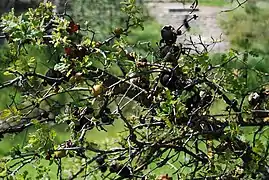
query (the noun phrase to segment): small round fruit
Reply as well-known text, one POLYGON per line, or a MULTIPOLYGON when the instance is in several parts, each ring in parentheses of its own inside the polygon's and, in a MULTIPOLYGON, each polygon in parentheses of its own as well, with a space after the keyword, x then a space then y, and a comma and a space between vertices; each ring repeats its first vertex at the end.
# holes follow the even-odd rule
POLYGON ((96 97, 104 92, 105 89, 103 85, 101 84, 96 84, 98 85, 94 85, 92 89, 92 93, 94 97, 96 97))
POLYGON ((66 47, 64 50, 66 55, 69 56, 73 53, 73 51, 71 47, 66 47))
POLYGON ((93 114, 94 113, 94 109, 91 107, 86 107, 85 112, 85 114, 93 114))
POLYGON ((66 151, 64 150, 60 150, 58 151, 54 151, 54 158, 62 158, 66 156, 66 151))
POLYGON ((95 45, 95 47, 99 48, 102 44, 102 42, 98 41, 97 41, 95 45))
POLYGON ((255 106, 259 103, 260 99, 261 99, 259 94, 257 92, 253 92, 249 95, 248 100, 248 101, 251 106, 255 106))
POLYGON ((45 158, 46 160, 50 160, 52 158, 51 153, 51 151, 48 151, 46 154, 45 158))
POLYGON ((162 175, 158 176, 156 180, 172 180, 172 177, 169 177, 167 173, 166 175, 162 175))
POLYGON ((43 81, 42 84, 45 88, 47 86, 47 82, 45 81, 43 81))
POLYGON ((98 165, 101 165, 105 163, 105 156, 101 156, 99 157, 95 160, 98 165))
POLYGON ((145 124, 146 123, 145 118, 141 117, 140 116, 139 121, 141 124, 145 124))
POLYGON ((107 124, 105 123, 109 123, 109 124, 114 122, 114 120, 106 115, 102 115, 104 116, 101 116, 101 122, 107 124))
POLYGON ((116 37, 121 37, 119 36, 123 33, 123 29, 120 27, 119 27, 115 29, 114 32, 114 33, 116 37))
POLYGON ((119 168, 119 164, 115 162, 113 162, 110 166, 109 171, 111 172, 109 173, 114 173, 118 172, 119 168))
POLYGON ((104 165, 102 165, 98 167, 101 172, 103 173, 107 171, 107 167, 104 163, 104 165))
POLYGON ((174 73, 172 72, 167 71, 163 71, 160 76, 160 82, 162 85, 162 86, 166 87, 170 90, 174 90, 178 87, 175 85, 179 84, 177 83, 178 79, 174 73))
POLYGON ((79 29, 80 31, 80 25, 76 24, 74 24, 76 23, 72 21, 69 23, 69 27, 67 29, 67 33, 68 31, 70 35, 78 31, 79 29))
POLYGON ((58 93, 60 89, 58 85, 57 84, 54 88, 54 92, 57 93, 58 93))
POLYGON ((83 74, 79 72, 78 72, 76 73, 74 74, 76 75, 70 76, 72 77, 68 80, 73 84, 74 83, 78 83, 82 82, 83 78, 83 76, 82 78, 83 74))
POLYGON ((51 159, 51 155, 49 154, 47 154, 45 158, 46 160, 50 160, 51 159))
POLYGON ((129 168, 126 166, 120 165, 119 168, 119 174, 121 177, 128 178, 131 176, 131 172, 129 168))
POLYGON ((201 71, 201 68, 197 66, 196 66, 194 70, 195 70, 196 74, 197 73, 201 71))
POLYGON ((41 116, 44 118, 48 118, 49 116, 49 112, 45 111, 41 113, 41 116))

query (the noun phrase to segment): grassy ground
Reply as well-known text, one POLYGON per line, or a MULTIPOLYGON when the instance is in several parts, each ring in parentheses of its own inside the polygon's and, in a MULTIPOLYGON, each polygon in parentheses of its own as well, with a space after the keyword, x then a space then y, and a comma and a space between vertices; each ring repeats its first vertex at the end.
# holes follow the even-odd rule
POLYGON ((201 5, 208 6, 224 6, 228 4, 229 2, 226 0, 199 0, 199 4, 201 5))
MULTIPOLYGON (((86 138, 88 142, 99 143, 103 141, 111 141, 112 139, 117 137, 119 133, 123 131, 123 124, 119 121, 115 121, 114 125, 112 126, 106 127, 107 132, 103 131, 99 131, 96 129, 93 130, 88 133, 87 134, 86 138)), ((23 147, 25 134, 30 132, 34 130, 32 129, 28 130, 14 136, 6 136, 4 140, 0 141, 0 158, 4 156, 4 155, 8 155, 12 147, 18 144, 23 147)), ((66 127, 62 125, 59 126, 55 126, 54 128, 57 132, 57 136, 56 140, 59 144, 69 139, 70 135, 69 133, 63 131, 66 127)), ((50 169, 49 175, 51 179, 57 179, 57 166, 54 162, 52 165, 49 165, 49 161, 45 160, 41 160, 41 165, 50 169)), ((29 173, 31 178, 34 180, 37 174, 37 169, 34 164, 28 164, 18 172, 24 172, 26 169, 29 173)), ((76 163, 72 163, 73 159, 65 158, 63 158, 63 166, 72 168, 71 167, 76 163)))

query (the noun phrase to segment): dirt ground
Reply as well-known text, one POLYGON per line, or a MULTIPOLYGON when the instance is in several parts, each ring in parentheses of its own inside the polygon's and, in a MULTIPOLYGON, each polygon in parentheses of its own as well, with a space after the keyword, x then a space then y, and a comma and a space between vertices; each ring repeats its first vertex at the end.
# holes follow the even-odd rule
MULTIPOLYGON (((199 43, 200 41, 211 46, 208 46, 208 50, 214 52, 223 52, 229 48, 229 44, 219 25, 218 19, 225 17, 225 12, 221 12, 229 7, 222 8, 216 7, 198 6, 199 11, 194 12, 188 17, 190 17, 194 14, 198 15, 198 19, 190 22, 191 30, 180 37, 179 40, 180 42, 184 42, 184 44, 189 44, 190 37, 194 43, 195 42, 199 43), (219 43, 213 43, 217 41, 219 43)), ((176 29, 181 25, 185 16, 189 14, 188 9, 190 9, 190 4, 172 3, 163 2, 161 3, 148 3, 147 5, 149 12, 151 16, 155 17, 158 22, 163 25, 173 25, 176 29), (178 12, 171 12, 170 9, 180 9, 184 11, 178 12)), ((200 52, 205 48, 201 45, 196 45, 200 52)), ((182 27, 183 32, 186 31, 182 27)))

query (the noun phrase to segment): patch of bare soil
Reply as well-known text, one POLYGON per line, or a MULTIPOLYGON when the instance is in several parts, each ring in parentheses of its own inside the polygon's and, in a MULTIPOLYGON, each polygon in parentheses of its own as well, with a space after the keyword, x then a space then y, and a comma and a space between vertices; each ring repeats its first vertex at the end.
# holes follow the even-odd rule
MULTIPOLYGON (((190 22, 191 30, 182 35, 179 41, 184 42, 184 44, 189 44, 190 37, 193 42, 199 43, 201 41, 206 44, 211 44, 208 48, 208 50, 215 52, 223 52, 229 48, 229 44, 227 39, 224 35, 219 25, 218 18, 224 18, 225 13, 221 11, 227 9, 227 7, 223 8, 219 7, 198 6, 199 11, 194 12, 192 13, 198 15, 198 19, 190 22), (216 41, 219 43, 211 43, 216 41)), ((147 5, 149 12, 152 17, 155 17, 158 22, 163 25, 172 25, 176 28, 181 25, 185 16, 189 14, 188 9, 190 9, 190 4, 184 5, 180 3, 171 3, 163 2, 161 3, 148 3, 147 5), (181 9, 181 12, 171 12, 170 9, 181 9)), ((201 45, 197 45, 197 49, 201 50, 205 48, 201 45)))

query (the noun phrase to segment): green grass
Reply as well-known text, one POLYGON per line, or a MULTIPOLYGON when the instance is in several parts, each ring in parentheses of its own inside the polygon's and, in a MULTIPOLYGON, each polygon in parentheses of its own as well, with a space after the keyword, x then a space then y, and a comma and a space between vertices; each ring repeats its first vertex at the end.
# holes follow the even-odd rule
POLYGON ((225 0, 199 0, 199 4, 201 5, 208 6, 220 6, 221 7, 226 5, 230 3, 225 0))
MULTIPOLYGON (((97 130, 96 128, 90 131, 86 134, 86 138, 88 142, 97 143, 99 144, 103 142, 113 142, 114 139, 118 137, 119 133, 123 132, 123 123, 118 120, 116 120, 113 126, 109 126, 104 128, 108 131, 106 132, 97 130)), ((0 140, 0 158, 8 155, 13 146, 19 145, 22 148, 25 140, 25 135, 35 130, 32 128, 30 129, 22 132, 14 136, 10 135, 6 136, 1 142, 0 140)), ((67 140, 69 140, 70 135, 71 134, 63 130, 67 127, 64 125, 59 125, 52 127, 57 131, 56 142, 59 144, 67 140)), ((51 179, 57 179, 57 165, 54 163, 49 166, 49 161, 45 160, 40 160, 41 164, 41 166, 45 167, 49 167, 50 171, 48 173, 51 179)), ((34 163, 26 165, 18 172, 21 173, 27 170, 29 173, 31 178, 35 179, 35 178, 38 173, 34 163)), ((72 162, 75 160, 71 158, 63 158, 62 162, 66 169, 74 169, 73 165, 77 164, 72 162)), ((75 172, 80 167, 76 167, 74 171, 75 172)))
MULTIPOLYGON (((123 125, 120 121, 116 120, 114 124, 106 127, 104 128, 108 131, 107 132, 94 129, 88 132, 86 138, 88 141, 93 142, 99 143, 101 141, 107 140, 107 138, 116 138, 118 134, 122 131, 123 131, 123 125)), ((2 157, 8 153, 10 151, 13 146, 18 144, 21 146, 23 146, 26 137, 24 136, 34 131, 34 128, 30 128, 32 129, 26 130, 16 135, 6 135, 4 139, 0 142, 0 157, 2 157)), ((56 141, 56 142, 61 143, 64 141, 69 140, 70 134, 69 132, 65 132, 66 126, 64 125, 58 125, 53 127, 53 129, 57 132, 56 141)))
POLYGON ((143 30, 139 27, 135 29, 132 29, 130 33, 126 38, 128 44, 133 45, 138 43, 142 43, 144 44, 140 44, 138 47, 134 48, 134 50, 144 55, 147 54, 148 50, 148 42, 151 47, 156 47, 156 43, 160 41, 161 38, 160 31, 162 27, 159 23, 156 22, 153 18, 149 18, 148 20, 144 22, 144 28, 143 30))

